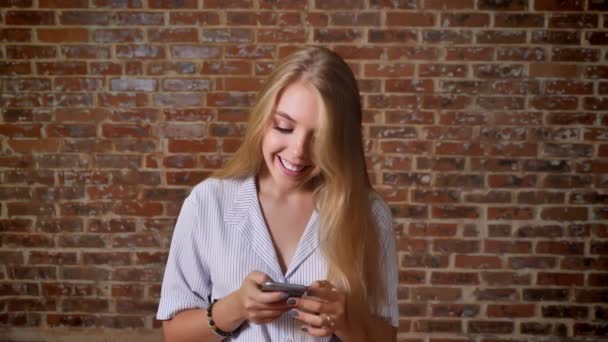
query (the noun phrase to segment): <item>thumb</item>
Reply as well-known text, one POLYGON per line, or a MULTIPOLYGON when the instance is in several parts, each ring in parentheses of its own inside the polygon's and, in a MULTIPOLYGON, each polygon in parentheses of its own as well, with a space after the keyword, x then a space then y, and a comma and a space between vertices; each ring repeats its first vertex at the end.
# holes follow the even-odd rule
POLYGON ((272 279, 271 277, 264 273, 260 271, 254 271, 249 274, 248 278, 254 283, 258 285, 260 285, 265 282, 267 281, 271 281, 272 279))

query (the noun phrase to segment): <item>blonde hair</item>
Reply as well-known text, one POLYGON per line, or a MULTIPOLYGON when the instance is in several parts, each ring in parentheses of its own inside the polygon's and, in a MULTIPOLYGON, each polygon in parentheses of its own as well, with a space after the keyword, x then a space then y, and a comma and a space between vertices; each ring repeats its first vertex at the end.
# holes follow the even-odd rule
POLYGON ((295 82, 302 81, 311 86, 323 104, 312 153, 314 163, 320 171, 317 177, 315 193, 320 223, 321 249, 328 265, 328 279, 347 292, 347 314, 352 327, 359 335, 372 336, 372 318, 368 313, 378 314, 380 305, 386 298, 382 273, 379 234, 372 211, 370 195, 373 190, 368 179, 361 133, 362 111, 357 83, 348 65, 335 53, 325 48, 311 47, 296 52, 279 63, 260 92, 251 113, 249 124, 243 143, 225 167, 213 175, 220 178, 240 178, 256 175, 264 164, 261 148, 264 133, 272 118, 278 99, 285 88, 295 82))

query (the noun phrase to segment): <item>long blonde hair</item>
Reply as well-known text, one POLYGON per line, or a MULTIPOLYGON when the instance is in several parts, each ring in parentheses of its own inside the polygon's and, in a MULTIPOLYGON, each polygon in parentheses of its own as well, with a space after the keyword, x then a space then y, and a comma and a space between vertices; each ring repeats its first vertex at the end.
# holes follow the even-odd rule
POLYGON ((312 153, 314 163, 320 169, 315 190, 316 206, 319 212, 321 249, 328 266, 328 279, 347 292, 347 314, 352 327, 358 334, 372 336, 371 314, 378 314, 379 306, 386 298, 384 279, 382 274, 379 231, 373 216, 370 195, 373 190, 368 179, 361 133, 362 111, 357 83, 348 65, 335 53, 325 48, 311 47, 296 52, 279 63, 260 92, 250 115, 249 124, 243 143, 225 167, 213 175, 219 178, 240 178, 256 175, 263 166, 261 146, 264 133, 268 126, 281 93, 287 86, 297 81, 307 82, 316 92, 323 105, 312 153))

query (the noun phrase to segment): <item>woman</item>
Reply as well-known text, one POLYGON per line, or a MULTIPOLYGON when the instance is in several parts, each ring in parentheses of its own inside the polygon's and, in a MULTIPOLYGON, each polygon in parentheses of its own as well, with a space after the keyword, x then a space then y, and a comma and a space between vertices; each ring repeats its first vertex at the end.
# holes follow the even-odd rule
POLYGON ((176 225, 165 273, 157 318, 163 321, 165 341, 219 341, 226 337, 237 341, 395 341, 398 322, 397 301, 397 266, 390 212, 387 206, 371 188, 366 170, 361 133, 361 106, 357 84, 349 67, 338 55, 324 48, 307 48, 287 57, 270 76, 253 109, 243 144, 225 168, 195 187, 184 203, 176 225), (266 280, 310 286, 303 297, 290 297, 284 292, 263 292, 260 287, 266 280))

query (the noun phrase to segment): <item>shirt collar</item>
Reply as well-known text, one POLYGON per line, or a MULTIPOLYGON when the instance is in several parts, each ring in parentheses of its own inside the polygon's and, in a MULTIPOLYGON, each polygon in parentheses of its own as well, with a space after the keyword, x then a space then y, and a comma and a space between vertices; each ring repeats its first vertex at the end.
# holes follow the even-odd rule
POLYGON ((237 197, 230 207, 227 211, 224 219, 226 223, 240 231, 256 253, 267 265, 273 274, 268 274, 275 280, 286 281, 299 267, 319 246, 319 237, 317 225, 318 212, 314 210, 301 237, 296 250, 285 274, 282 273, 274 245, 264 219, 258 198, 255 177, 251 176, 244 179, 237 193, 237 197))

